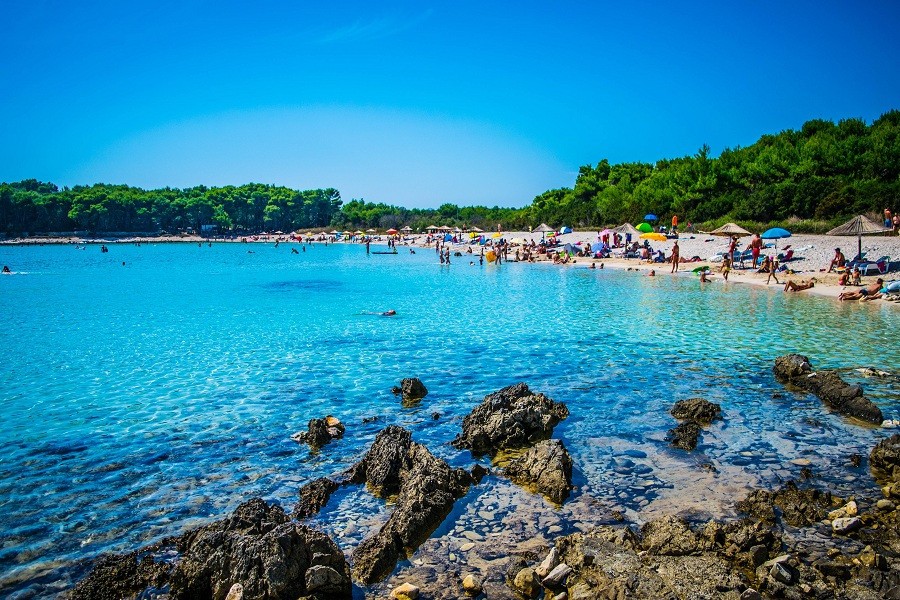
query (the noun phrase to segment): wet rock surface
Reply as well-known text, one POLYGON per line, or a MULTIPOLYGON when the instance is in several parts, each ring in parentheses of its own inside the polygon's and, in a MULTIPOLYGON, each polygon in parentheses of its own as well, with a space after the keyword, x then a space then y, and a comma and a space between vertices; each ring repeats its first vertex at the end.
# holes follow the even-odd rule
POLYGON ((392 425, 379 433, 367 454, 350 472, 351 480, 356 483, 365 483, 378 495, 384 497, 396 495, 395 508, 386 522, 375 534, 368 537, 352 552, 353 576, 362 583, 370 583, 386 576, 406 552, 415 548, 431 534, 450 512, 456 500, 465 494, 473 480, 471 475, 462 469, 453 469, 444 461, 435 457, 423 446, 412 441, 409 431, 392 425))
POLYGON ((701 398, 691 398, 693 399, 681 400, 676 402, 671 411, 672 416, 680 420, 686 420, 693 421, 701 425, 708 425, 721 415, 721 408, 719 404, 713 403, 701 398))
POLYGON ((509 464, 505 470, 506 475, 518 483, 534 489, 545 496, 556 504, 562 504, 568 496, 572 487, 572 460, 562 442, 558 440, 545 440, 532 447, 523 455, 509 464))
POLYGON ((396 395, 400 395, 404 401, 412 401, 419 400, 426 397, 428 393, 427 389, 421 381, 417 378, 404 378, 401 382, 400 386, 395 386, 391 391, 396 395))
POLYGON ((673 447, 689 451, 693 450, 696 448, 701 430, 699 423, 688 421, 678 425, 667 433, 667 438, 673 447))
POLYGON ((493 455, 500 450, 527 447, 545 439, 549 439, 555 426, 561 421, 568 417, 568 410, 564 403, 554 401, 543 394, 532 392, 525 383, 519 383, 487 395, 483 400, 463 421, 462 433, 452 442, 456 448, 471 450, 473 454, 480 455, 484 454, 493 455))
POLYGON ((329 415, 324 418, 311 419, 308 424, 308 428, 306 432, 299 432, 292 435, 291 438, 298 443, 307 443, 312 449, 317 450, 331 441, 343 437, 345 430, 345 426, 335 417, 329 415))
POLYGON ((154 546, 132 554, 103 558, 73 590, 72 598, 118 598, 139 596, 148 589, 168 587, 171 599, 217 599, 236 594, 245 599, 305 598, 321 600, 351 597, 350 569, 341 551, 335 543, 322 533, 291 521, 279 507, 268 505, 260 499, 253 499, 241 505, 227 518, 189 532, 171 540, 178 552, 177 560, 164 553, 163 546, 154 546), (240 585, 239 591, 232 591, 236 584, 240 585))
POLYGON ((883 420, 882 412, 878 407, 865 397, 861 387, 848 384, 835 372, 826 370, 814 371, 807 356, 794 354, 777 357, 773 369, 775 377, 781 382, 814 394, 839 413, 865 421, 880 424, 883 420))
POLYGON ((312 515, 320 511, 327 503, 330 498, 331 494, 339 488, 339 484, 335 481, 328 478, 319 478, 302 487, 299 493, 300 499, 295 506, 293 512, 294 518, 304 518, 312 515))

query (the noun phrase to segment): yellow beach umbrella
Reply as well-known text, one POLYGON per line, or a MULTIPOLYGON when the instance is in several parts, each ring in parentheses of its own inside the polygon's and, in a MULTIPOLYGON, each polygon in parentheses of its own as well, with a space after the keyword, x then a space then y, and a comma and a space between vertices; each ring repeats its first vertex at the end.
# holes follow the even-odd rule
POLYGON ((661 242, 667 241, 667 237, 664 234, 652 232, 648 232, 650 233, 645 233, 638 236, 642 239, 647 239, 655 241, 663 241, 661 242))
POLYGON ((493 238, 501 238, 502 236, 503 235, 499 232, 497 232, 492 235, 493 238))

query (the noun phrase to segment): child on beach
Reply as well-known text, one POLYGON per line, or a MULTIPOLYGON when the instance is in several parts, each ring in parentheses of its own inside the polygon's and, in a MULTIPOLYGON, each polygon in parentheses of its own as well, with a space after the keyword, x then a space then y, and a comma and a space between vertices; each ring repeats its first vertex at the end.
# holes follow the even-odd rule
POLYGON ((861 273, 859 269, 858 265, 855 265, 852 274, 852 285, 857 286, 861 285, 861 273))
POLYGON ((723 276, 723 280, 728 281, 728 275, 731 269, 731 259, 729 255, 724 255, 722 263, 721 272, 723 276))
POLYGON ((768 284, 771 279, 774 279, 776 284, 780 284, 776 276, 777 264, 777 260, 771 259, 769 262, 769 271, 766 284, 768 284))

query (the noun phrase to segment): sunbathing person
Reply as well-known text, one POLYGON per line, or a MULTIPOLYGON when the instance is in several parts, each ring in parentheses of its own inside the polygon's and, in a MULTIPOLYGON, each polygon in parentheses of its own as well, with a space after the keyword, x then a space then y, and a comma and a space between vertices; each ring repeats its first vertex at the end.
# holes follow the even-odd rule
POLYGON ((784 292, 791 292, 802 291, 808 289, 813 288, 816 280, 814 278, 809 280, 793 281, 787 281, 784 286, 784 292))
POLYGON ((843 292, 839 295, 838 299, 842 301, 847 300, 873 300, 881 297, 880 291, 883 285, 883 279, 877 278, 876 282, 859 290, 850 292, 843 292))

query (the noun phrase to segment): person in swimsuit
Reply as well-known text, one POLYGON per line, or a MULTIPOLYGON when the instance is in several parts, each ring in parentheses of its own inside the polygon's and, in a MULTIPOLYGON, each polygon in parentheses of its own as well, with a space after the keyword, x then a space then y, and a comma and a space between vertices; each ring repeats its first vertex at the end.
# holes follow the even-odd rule
POLYGON ((882 288, 884 283, 883 279, 879 278, 872 284, 857 291, 847 292, 843 292, 839 295, 838 299, 842 301, 849 300, 873 300, 881 297, 880 291, 882 288))

